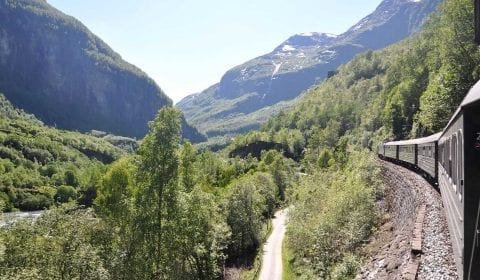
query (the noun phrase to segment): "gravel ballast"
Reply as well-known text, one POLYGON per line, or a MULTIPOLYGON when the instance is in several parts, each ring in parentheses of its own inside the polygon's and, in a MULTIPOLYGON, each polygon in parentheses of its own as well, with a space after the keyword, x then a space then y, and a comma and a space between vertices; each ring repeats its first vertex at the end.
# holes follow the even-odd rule
POLYGON ((437 190, 418 174, 405 168, 386 161, 380 161, 382 168, 386 190, 384 199, 377 204, 383 217, 383 223, 365 247, 367 259, 356 279, 406 279, 407 272, 411 263, 419 263, 417 279, 437 279, 454 280, 458 278, 453 258, 453 253, 444 210, 440 194, 437 190), (416 217, 421 205, 425 205, 426 209, 422 232, 422 253, 416 255, 412 253, 411 243, 416 217))

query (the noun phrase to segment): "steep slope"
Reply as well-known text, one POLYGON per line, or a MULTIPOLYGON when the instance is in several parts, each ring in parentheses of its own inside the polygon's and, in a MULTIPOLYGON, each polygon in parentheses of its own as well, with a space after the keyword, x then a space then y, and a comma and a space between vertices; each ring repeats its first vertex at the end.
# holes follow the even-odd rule
MULTIPOLYGON (((34 114, 45 123, 66 129, 88 131, 92 129, 106 131, 119 135, 141 137, 147 132, 147 124, 161 107, 172 103, 154 81, 138 68, 126 62, 98 37, 93 34, 79 21, 62 13, 49 5, 45 0, 0 0, 0 89, 14 105, 34 114)), ((186 126, 185 133, 195 137, 195 132, 186 126)))
MULTIPOLYGON (((344 33, 338 36, 321 33, 312 33, 298 34, 291 37, 268 54, 261 56, 236 67, 230 70, 224 75, 219 83, 200 93, 187 97, 177 104, 183 111, 188 121, 210 136, 215 135, 240 132, 258 127, 262 121, 256 111, 263 109, 261 118, 264 119, 279 110, 277 104, 282 101, 288 101, 299 96, 302 92, 326 78, 329 72, 333 74, 337 67, 353 58, 357 54, 369 49, 380 49, 404 38, 418 30, 427 15, 434 11, 440 0, 424 0, 420 1, 402 0, 384 0, 373 13, 363 19, 344 33), (225 121, 233 125, 225 127, 225 121)), ((283 103, 281 108, 290 107, 283 103)))
POLYGON ((123 150, 114 146, 106 140, 76 132, 64 131, 45 126, 32 115, 28 115, 24 111, 14 108, 1 93, 0 96, 0 204, 4 205, 7 211, 17 208, 23 210, 35 210, 47 208, 54 203, 56 193, 66 185, 76 193, 79 202, 86 205, 90 205, 95 197, 97 182, 105 165, 111 163, 127 153, 123 150))

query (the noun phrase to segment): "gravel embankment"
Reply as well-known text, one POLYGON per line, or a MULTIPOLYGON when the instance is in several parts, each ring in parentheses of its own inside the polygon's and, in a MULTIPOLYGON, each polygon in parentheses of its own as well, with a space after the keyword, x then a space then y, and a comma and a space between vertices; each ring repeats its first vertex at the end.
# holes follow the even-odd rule
POLYGON ((427 182, 419 175, 407 169, 381 160, 384 173, 384 180, 386 187, 385 199, 377 203, 383 213, 383 224, 365 247, 365 253, 369 257, 356 279, 403 279, 407 270, 408 263, 416 260, 420 262, 417 279, 458 279, 453 259, 453 254, 446 221, 440 194, 427 182), (412 254, 410 241, 412 240, 416 213, 422 204, 426 204, 426 213, 423 225, 423 232, 422 253, 419 257, 412 254))

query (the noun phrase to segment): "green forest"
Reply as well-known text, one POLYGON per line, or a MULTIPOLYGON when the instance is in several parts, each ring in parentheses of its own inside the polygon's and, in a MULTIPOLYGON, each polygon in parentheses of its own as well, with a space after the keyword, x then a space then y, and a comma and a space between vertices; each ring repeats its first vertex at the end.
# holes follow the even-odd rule
POLYGON ((181 113, 176 108, 164 107, 149 125, 149 133, 137 144, 133 141, 120 141, 114 137, 105 137, 58 130, 44 125, 34 117, 12 107, 4 97, 0 98, 0 174, 0 206, 4 211, 49 209, 34 221, 27 219, 0 228, 0 279, 222 279, 226 268, 241 267, 243 279, 255 279, 258 270, 260 249, 271 228, 270 220, 277 209, 290 207, 284 250, 288 277, 292 279, 354 279, 362 263, 362 247, 382 220, 374 205, 385 193, 375 152, 377 144, 383 141, 425 136, 442 130, 468 90, 480 77, 480 50, 474 42, 473 3, 469 0, 446 0, 414 36, 382 50, 363 53, 339 68, 335 74, 310 91, 290 109, 269 120, 260 130, 238 136, 225 149, 214 152, 181 139, 181 113), (230 152, 259 140, 280 143, 289 149, 291 159, 276 150, 263 151, 259 157, 229 157, 230 152))

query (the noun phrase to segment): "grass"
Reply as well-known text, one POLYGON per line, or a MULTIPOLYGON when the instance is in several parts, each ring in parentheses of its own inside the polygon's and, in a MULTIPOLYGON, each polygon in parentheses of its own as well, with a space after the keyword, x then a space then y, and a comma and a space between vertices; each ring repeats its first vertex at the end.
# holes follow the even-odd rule
POLYGON ((293 254, 286 245, 285 241, 287 237, 285 237, 283 241, 282 248, 282 256, 283 272, 282 276, 283 280, 293 280, 297 278, 294 272, 293 261, 294 257, 293 254))

